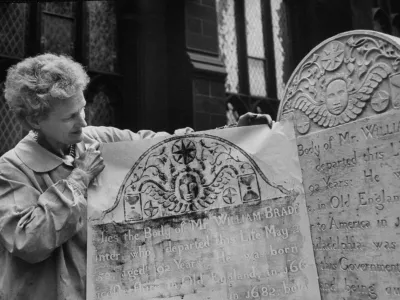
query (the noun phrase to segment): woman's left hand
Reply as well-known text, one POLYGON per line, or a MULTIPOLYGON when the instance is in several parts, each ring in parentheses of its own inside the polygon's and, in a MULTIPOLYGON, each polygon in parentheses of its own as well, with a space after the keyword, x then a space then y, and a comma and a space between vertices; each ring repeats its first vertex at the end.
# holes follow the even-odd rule
POLYGON ((257 114, 249 112, 245 114, 240 116, 237 124, 238 128, 240 126, 262 125, 265 124, 272 128, 273 122, 273 121, 270 115, 266 114, 257 114))

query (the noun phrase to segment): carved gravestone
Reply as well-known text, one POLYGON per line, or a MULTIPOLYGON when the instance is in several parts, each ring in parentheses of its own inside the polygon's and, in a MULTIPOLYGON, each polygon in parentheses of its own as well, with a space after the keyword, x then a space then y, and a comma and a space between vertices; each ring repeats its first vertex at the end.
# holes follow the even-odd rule
POLYGON ((99 178, 98 185, 89 191, 88 208, 88 277, 87 299, 122 300, 134 299, 209 300, 270 299, 294 300, 299 299, 320 299, 315 262, 312 250, 309 225, 296 150, 293 126, 288 123, 278 125, 271 131, 265 126, 232 129, 140 141, 105 144, 102 150, 106 168, 99 178))
POLYGON ((400 104, 400 40, 391 36, 369 31, 353 31, 338 35, 325 41, 312 50, 297 67, 289 81, 281 104, 278 119, 293 118, 295 125, 298 150, 311 227, 312 240, 319 278, 321 298, 325 300, 350 299, 399 299, 400 291, 400 104))

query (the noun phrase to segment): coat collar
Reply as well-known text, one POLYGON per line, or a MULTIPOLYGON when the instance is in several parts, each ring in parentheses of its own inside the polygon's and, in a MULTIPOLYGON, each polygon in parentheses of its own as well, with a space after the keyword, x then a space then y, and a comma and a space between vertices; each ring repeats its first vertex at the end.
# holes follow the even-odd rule
MULTIPOLYGON (((16 154, 22 162, 35 172, 48 172, 58 167, 62 164, 67 164, 64 160, 46 149, 40 145, 35 141, 33 132, 31 132, 21 140, 14 149, 16 154)), ((76 153, 77 157, 85 150, 85 146, 83 142, 76 145, 76 153)))

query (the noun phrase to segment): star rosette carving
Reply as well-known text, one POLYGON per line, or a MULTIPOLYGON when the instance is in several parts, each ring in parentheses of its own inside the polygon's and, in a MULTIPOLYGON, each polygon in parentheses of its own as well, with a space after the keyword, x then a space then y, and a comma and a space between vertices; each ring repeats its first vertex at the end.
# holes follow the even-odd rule
POLYGON ((318 128, 330 128, 353 121, 365 113, 380 113, 392 108, 396 109, 400 107, 400 101, 396 101, 400 96, 400 90, 396 87, 397 79, 396 75, 400 61, 400 47, 385 37, 371 36, 349 32, 339 35, 320 44, 315 51, 310 53, 296 69, 289 81, 280 108, 278 118, 294 117, 297 133, 301 135, 318 128))
POLYGON ((343 60, 344 56, 344 46, 341 42, 337 41, 334 41, 330 43, 323 49, 321 58, 322 64, 325 70, 332 71, 338 68, 341 64, 343 60))
POLYGON ((139 158, 126 176, 113 206, 102 214, 113 213, 122 202, 125 222, 133 222, 191 212, 261 201, 264 193, 268 190, 268 197, 274 198, 291 194, 286 188, 270 181, 251 157, 244 151, 230 142, 219 137, 203 134, 192 134, 194 135, 177 136, 167 139, 151 147, 139 158))

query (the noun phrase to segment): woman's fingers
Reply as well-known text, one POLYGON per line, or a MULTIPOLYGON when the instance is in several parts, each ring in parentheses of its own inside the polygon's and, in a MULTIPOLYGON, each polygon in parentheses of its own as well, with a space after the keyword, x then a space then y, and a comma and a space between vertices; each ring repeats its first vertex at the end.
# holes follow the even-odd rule
POLYGON ((260 125, 265 124, 269 126, 271 129, 273 122, 271 116, 267 114, 257 114, 249 112, 245 114, 240 117, 238 122, 238 126, 243 126, 260 125))
POLYGON ((99 150, 100 146, 100 142, 96 141, 88 147, 87 151, 91 152, 92 151, 99 150))

